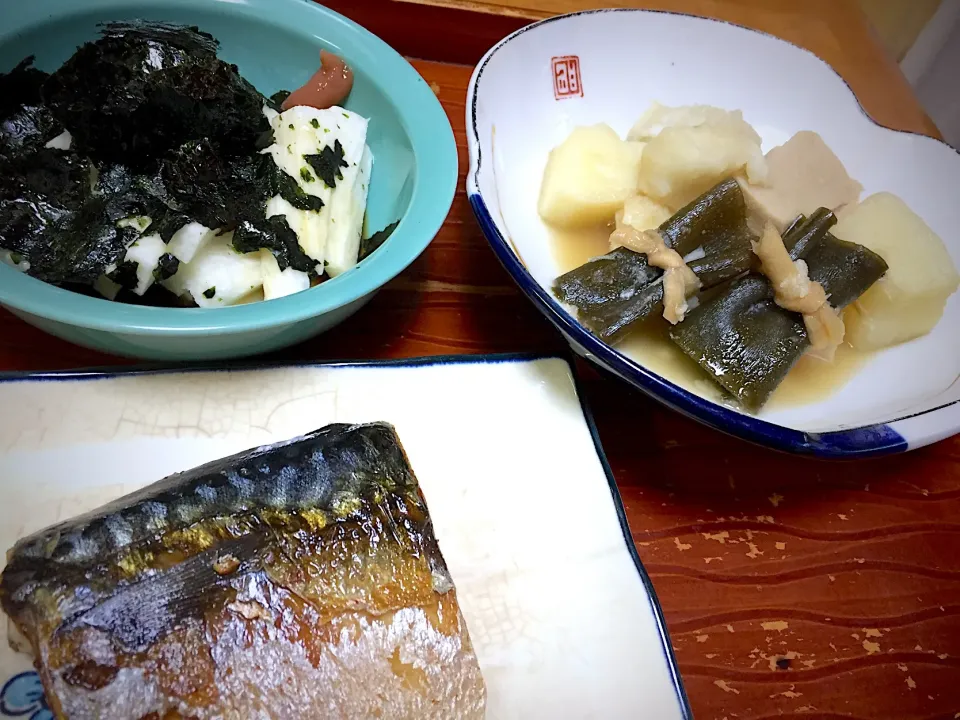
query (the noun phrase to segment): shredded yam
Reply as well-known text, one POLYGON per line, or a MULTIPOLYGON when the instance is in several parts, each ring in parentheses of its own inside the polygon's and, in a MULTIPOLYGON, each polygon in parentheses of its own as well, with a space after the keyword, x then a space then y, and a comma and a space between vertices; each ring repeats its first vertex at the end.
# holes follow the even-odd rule
POLYGON ((655 230, 639 231, 632 227, 620 224, 610 237, 611 248, 624 247, 647 256, 647 260, 651 266, 663 269, 663 300, 664 308, 663 317, 672 324, 677 324, 683 320, 688 309, 687 297, 696 293, 700 288, 699 278, 685 263, 682 257, 674 250, 667 247, 661 235, 655 230))
POLYGON ((811 354, 827 361, 832 361, 836 350, 843 341, 845 331, 842 319, 835 309, 831 307, 821 284, 810 280, 806 263, 802 260, 792 261, 780 235, 771 223, 766 223, 759 241, 751 246, 761 262, 761 270, 771 283, 774 289, 776 303, 785 309, 802 314, 811 345, 811 354))

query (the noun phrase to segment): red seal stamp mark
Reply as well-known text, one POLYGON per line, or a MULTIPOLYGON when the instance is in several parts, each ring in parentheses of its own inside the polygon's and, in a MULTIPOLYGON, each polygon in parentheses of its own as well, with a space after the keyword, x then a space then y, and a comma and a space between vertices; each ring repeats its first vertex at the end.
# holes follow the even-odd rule
POLYGON ((579 58, 574 55, 569 56, 553 57, 552 61, 554 92, 556 101, 572 97, 583 97, 584 93, 581 78, 579 58))

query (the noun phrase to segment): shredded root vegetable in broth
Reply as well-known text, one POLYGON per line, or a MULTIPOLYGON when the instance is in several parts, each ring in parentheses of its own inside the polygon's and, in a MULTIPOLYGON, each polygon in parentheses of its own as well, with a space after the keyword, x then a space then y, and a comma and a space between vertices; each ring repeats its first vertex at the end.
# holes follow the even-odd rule
POLYGON ((837 311, 825 302, 814 314, 802 316, 811 344, 811 350, 807 353, 831 363, 834 359, 836 350, 843 342, 845 334, 845 328, 843 320, 837 311))
POLYGON ((685 263, 683 258, 672 248, 667 247, 661 235, 655 230, 638 231, 633 227, 622 225, 611 234, 610 242, 611 248, 622 247, 645 255, 650 265, 664 270, 663 281, 663 317, 673 325, 682 321, 688 309, 687 297, 697 292, 700 288, 700 280, 685 263))
POLYGON ((822 285, 809 279, 807 264, 802 260, 792 261, 780 235, 771 223, 766 223, 759 241, 752 243, 753 250, 761 262, 761 270, 774 288, 776 304, 785 309, 802 314, 811 345, 810 354, 832 363, 837 348, 843 341, 845 331, 843 321, 837 312, 829 303, 822 285))

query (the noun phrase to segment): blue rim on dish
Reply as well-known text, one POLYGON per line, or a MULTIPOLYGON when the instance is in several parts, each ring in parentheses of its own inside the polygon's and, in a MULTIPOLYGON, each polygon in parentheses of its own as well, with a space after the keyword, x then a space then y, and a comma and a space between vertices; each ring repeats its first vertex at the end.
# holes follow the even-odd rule
POLYGON ((422 367, 434 365, 512 363, 551 359, 561 360, 568 366, 582 414, 607 481, 623 538, 648 597, 660 637, 661 647, 683 720, 694 720, 678 667, 661 606, 651 580, 642 563, 628 523, 624 506, 612 471, 602 446, 597 428, 572 362, 568 357, 548 354, 524 353, 504 353, 484 355, 442 355, 416 358, 358 361, 341 361, 291 364, 285 363, 258 363, 247 361, 178 367, 151 365, 139 365, 126 368, 98 368, 44 372, 0 372, 0 383, 23 382, 67 382, 162 374, 264 370, 287 367, 363 368, 368 367, 422 367))
MULTIPOLYGON (((70 326, 130 334, 202 336, 260 330, 316 317, 351 303, 374 292, 412 263, 426 248, 444 222, 457 189, 458 161, 455 139, 446 113, 428 84, 406 60, 382 40, 349 19, 309 0, 246 0, 233 6, 237 12, 267 22, 328 31, 332 26, 348 45, 351 39, 364 48, 363 67, 377 70, 368 74, 381 89, 402 86, 410 92, 393 97, 401 123, 410 140, 418 164, 409 205, 389 241, 354 268, 307 291, 264 302, 224 308, 168 308, 128 305, 90 297, 52 286, 4 266, 0 267, 0 304, 70 326)), ((49 21, 49 7, 43 2, 16 4, 15 27, 0 29, 0 42, 49 21)), ((130 0, 87 0, 59 18, 130 8, 130 0)), ((161 0, 143 5, 188 11, 199 7, 194 0, 161 0)), ((321 36, 309 30, 321 45, 321 36)))
MULTIPOLYGON (((722 432, 774 449, 828 459, 856 459, 904 452, 910 448, 908 441, 892 424, 915 419, 960 403, 956 401, 882 423, 822 433, 806 432, 789 428, 719 405, 692 393, 646 369, 597 338, 562 307, 560 303, 531 276, 495 223, 478 188, 482 160, 477 115, 477 87, 488 62, 501 47, 518 36, 563 19, 585 15, 617 12, 677 15, 730 25, 784 42, 814 57, 844 82, 864 116, 872 123, 882 128, 864 109, 847 83, 832 67, 810 51, 762 31, 723 20, 674 11, 621 8, 605 8, 558 15, 523 27, 503 39, 487 52, 476 68, 468 88, 467 125, 472 136, 471 163, 475 149, 476 163, 470 170, 467 180, 467 192, 471 206, 484 234, 501 263, 523 292, 581 353, 672 409, 722 432)), ((938 138, 928 138, 955 152, 960 152, 938 138)), ((921 134, 887 128, 892 131, 913 135, 921 134)))

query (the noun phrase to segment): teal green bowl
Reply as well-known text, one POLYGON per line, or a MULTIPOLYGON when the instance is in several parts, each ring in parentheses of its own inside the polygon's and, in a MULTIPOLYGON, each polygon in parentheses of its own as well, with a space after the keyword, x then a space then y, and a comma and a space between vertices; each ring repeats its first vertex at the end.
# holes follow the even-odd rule
POLYGON ((98 23, 139 19, 197 25, 221 41, 220 57, 239 66, 240 72, 266 95, 303 84, 318 67, 321 47, 343 56, 353 69, 356 83, 345 106, 369 118, 368 142, 375 157, 367 210, 367 228, 372 232, 400 219, 399 227, 382 247, 352 269, 309 290, 279 299, 228 308, 182 309, 133 306, 81 295, 38 281, 0 262, 0 305, 38 328, 77 344, 116 354, 155 360, 203 360, 246 356, 286 347, 329 329, 362 307, 379 288, 402 271, 422 253, 442 225, 454 197, 458 171, 456 144, 448 119, 432 90, 406 60, 374 35, 340 15, 307 0, 34 0, 0 3, 0 71, 7 71, 30 54, 42 70, 55 70, 81 44, 98 36, 98 23))

